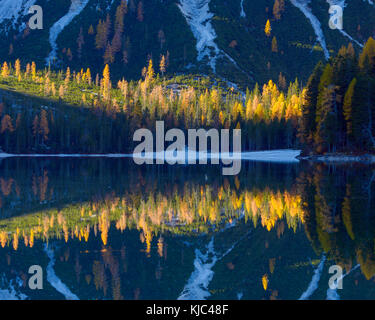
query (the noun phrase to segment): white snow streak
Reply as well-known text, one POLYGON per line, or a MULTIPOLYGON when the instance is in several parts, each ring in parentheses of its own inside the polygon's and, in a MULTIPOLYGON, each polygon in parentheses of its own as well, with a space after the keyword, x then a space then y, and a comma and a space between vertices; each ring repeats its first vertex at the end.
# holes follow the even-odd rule
POLYGON ((241 10, 240 15, 242 18, 246 18, 246 14, 244 10, 243 4, 244 0, 241 0, 240 4, 241 10))
POLYGON ((178 6, 185 18, 192 31, 193 34, 197 41, 196 48, 198 52, 197 60, 201 62, 204 58, 208 58, 208 63, 213 71, 216 72, 216 62, 219 57, 225 57, 242 72, 248 75, 244 70, 239 67, 235 60, 226 53, 219 49, 219 48, 215 42, 217 36, 211 23, 211 19, 214 15, 209 10, 209 6, 210 0, 180 0, 178 6))
MULTIPOLYGON (((204 300, 211 295, 208 289, 209 284, 213 277, 214 273, 211 269, 215 266, 216 262, 221 260, 231 252, 241 241, 243 239, 248 236, 251 231, 249 231, 237 241, 228 249, 225 252, 225 253, 218 257, 214 249, 214 238, 212 237, 209 243, 206 247, 206 253, 204 254, 198 249, 195 250, 195 255, 194 266, 195 268, 189 279, 182 292, 178 298, 178 300, 204 300)), ((243 296, 239 294, 239 299, 243 296)))
POLYGON ((345 37, 349 38, 349 39, 360 47, 362 48, 365 46, 362 44, 358 41, 351 37, 348 33, 343 30, 339 30, 345 37))
POLYGON ((196 249, 195 254, 194 266, 195 268, 189 279, 182 292, 178 298, 178 300, 204 300, 211 295, 208 290, 208 286, 212 279, 214 274, 212 270, 218 259, 214 250, 214 240, 213 237, 206 247, 207 251, 204 255, 200 250, 196 249))
POLYGON ((310 283, 306 291, 304 292, 303 293, 299 299, 300 300, 307 300, 315 291, 318 287, 318 285, 321 275, 324 265, 324 263, 326 259, 324 255, 323 256, 317 268, 315 269, 314 274, 310 283))
POLYGON ((47 64, 52 63, 55 58, 56 60, 57 50, 57 44, 56 42, 59 35, 67 25, 69 25, 74 18, 81 13, 81 12, 85 7, 90 0, 72 0, 71 5, 67 14, 58 20, 50 29, 49 41, 51 46, 52 50, 46 60, 47 64))
POLYGON ((61 280, 56 274, 53 268, 55 263, 54 253, 52 249, 50 249, 45 243, 44 248, 44 250, 49 258, 50 260, 47 266, 47 280, 57 291, 63 295, 64 295, 67 300, 79 300, 79 298, 74 294, 70 291, 70 290, 61 280))
POLYGON ((215 42, 217 36, 210 20, 214 16, 209 10, 209 6, 210 0, 180 0, 178 6, 185 18, 191 29, 193 34, 197 41, 196 48, 198 52, 198 61, 203 60, 206 56, 209 60, 209 64, 214 72, 216 69, 216 61, 220 53, 220 50, 215 42))
POLYGON ((313 14, 309 5, 311 1, 312 0, 290 0, 292 4, 300 10, 306 17, 310 22, 313 28, 316 35, 317 39, 321 46, 323 50, 326 59, 328 60, 330 56, 326 44, 324 35, 321 26, 321 24, 317 17, 313 14))

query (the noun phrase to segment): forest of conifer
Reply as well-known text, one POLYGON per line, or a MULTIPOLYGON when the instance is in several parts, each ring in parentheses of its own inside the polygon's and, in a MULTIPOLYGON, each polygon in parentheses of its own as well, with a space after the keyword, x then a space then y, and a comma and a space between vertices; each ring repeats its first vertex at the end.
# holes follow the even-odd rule
POLYGON ((306 87, 299 130, 299 134, 306 153, 347 152, 374 152, 375 142, 374 136, 375 132, 374 122, 375 118, 375 40, 370 37, 359 56, 357 56, 351 44, 346 47, 341 48, 337 56, 324 65, 319 62, 309 79, 306 87))
MULTIPOLYGON (((109 65, 105 67, 102 74, 93 78, 89 69, 71 72, 70 68, 56 72, 49 69, 38 70, 34 62, 24 65, 18 58, 14 63, 6 62, 1 64, 0 85, 4 89, 1 94, 0 113, 1 118, 0 143, 4 152, 17 153, 130 153, 134 147, 132 139, 133 133, 140 128, 154 129, 155 121, 164 119, 167 129, 176 127, 185 130, 193 128, 225 128, 229 129, 242 128, 242 150, 265 150, 287 148, 302 148, 305 154, 341 152, 373 152, 375 145, 375 46, 375 40, 370 38, 358 56, 351 44, 341 48, 337 56, 331 59, 325 65, 318 63, 304 88, 297 80, 288 87, 281 80, 277 85, 272 81, 244 93, 232 87, 223 87, 207 78, 190 76, 181 83, 178 78, 165 78, 156 73, 154 63, 150 60, 147 68, 142 71, 142 79, 135 81, 120 80, 116 85, 112 84, 109 65), (22 103, 15 102, 21 97, 9 92, 14 91, 23 94, 22 103)), ((165 71, 165 56, 159 60, 158 70, 162 75, 165 71)))

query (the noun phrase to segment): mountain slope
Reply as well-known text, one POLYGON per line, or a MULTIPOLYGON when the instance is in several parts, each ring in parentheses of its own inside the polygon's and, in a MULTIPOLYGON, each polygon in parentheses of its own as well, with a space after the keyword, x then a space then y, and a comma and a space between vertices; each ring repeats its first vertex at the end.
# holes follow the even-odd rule
POLYGON ((277 18, 273 11, 275 0, 128 0, 123 25, 116 39, 116 11, 122 0, 0 0, 0 40, 3 45, 0 49, 0 60, 13 61, 20 56, 23 62, 35 60, 39 68, 48 62, 63 67, 70 67, 77 70, 90 67, 93 74, 100 72, 110 56, 111 68, 114 77, 139 78, 143 67, 151 56, 157 65, 162 54, 167 57, 167 73, 193 73, 213 74, 244 86, 251 86, 256 82, 262 83, 271 78, 277 82, 281 72, 289 82, 297 77, 304 82, 318 60, 325 60, 336 53, 341 46, 352 42, 358 50, 369 36, 375 36, 375 3, 371 0, 285 0, 277 18), (29 18, 28 9, 33 4, 41 5, 44 13, 44 30, 29 30, 26 25, 29 18), (331 4, 344 5, 344 30, 330 30, 328 22, 330 17, 328 10, 331 4), (97 49, 97 28, 100 20, 108 22, 109 29, 106 35, 105 45, 97 49), (264 27, 269 18, 272 29, 270 37, 265 36, 264 27))

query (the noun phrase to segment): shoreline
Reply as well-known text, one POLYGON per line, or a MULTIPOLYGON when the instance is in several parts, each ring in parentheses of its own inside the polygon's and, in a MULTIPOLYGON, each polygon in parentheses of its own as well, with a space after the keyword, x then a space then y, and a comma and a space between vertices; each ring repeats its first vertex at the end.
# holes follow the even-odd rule
POLYGON ((371 164, 375 163, 375 155, 369 154, 358 155, 346 154, 327 154, 325 155, 318 155, 300 156, 296 157, 300 160, 305 161, 319 162, 332 163, 360 163, 371 164))
MULTIPOLYGON (((246 151, 239 153, 232 154, 231 156, 227 153, 212 154, 208 153, 202 153, 200 156, 197 151, 197 161, 202 157, 215 158, 213 159, 219 158, 250 161, 270 162, 289 163, 298 163, 299 159, 298 158, 301 152, 300 150, 286 149, 277 149, 279 150, 255 151, 246 151)), ((119 154, 115 153, 103 154, 62 154, 12 154, 0 152, 0 159, 11 158, 43 158, 41 157, 50 158, 132 158, 136 155, 136 158, 152 158, 156 159, 162 156, 158 153, 146 154, 144 157, 139 154, 134 155, 131 153, 119 154)), ((165 153, 165 159, 173 158, 173 154, 165 153)))
MULTIPOLYGON (((244 151, 240 153, 231 154, 231 156, 227 153, 212 154, 208 153, 202 153, 200 156, 197 151, 197 161, 202 157, 213 158, 219 158, 248 161, 286 163, 297 163, 303 161, 322 163, 354 163, 371 164, 375 163, 375 155, 369 154, 356 155, 348 154, 337 154, 315 155, 301 156, 301 151, 292 149, 278 149, 274 150, 254 151, 244 151)), ((134 156, 137 158, 152 158, 157 159, 163 157, 158 153, 147 154, 142 156, 140 154, 124 153, 110 153, 102 154, 98 153, 90 154, 83 154, 77 153, 71 154, 63 153, 51 154, 45 153, 15 154, 0 152, 0 159, 13 158, 133 158, 134 156)), ((165 159, 173 158, 173 154, 165 153, 165 159)))

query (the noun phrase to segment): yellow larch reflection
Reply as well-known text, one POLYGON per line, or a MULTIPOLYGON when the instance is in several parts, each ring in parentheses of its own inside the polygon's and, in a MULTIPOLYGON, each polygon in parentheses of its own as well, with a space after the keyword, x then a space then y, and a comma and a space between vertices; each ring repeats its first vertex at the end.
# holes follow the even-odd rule
MULTIPOLYGON (((298 224, 303 222, 303 213, 300 196, 292 192, 268 189, 238 190, 238 184, 232 188, 228 183, 218 187, 209 185, 196 186, 187 182, 182 189, 173 187, 173 192, 163 194, 149 190, 145 195, 140 195, 137 191, 129 192, 122 196, 117 196, 112 193, 108 193, 102 198, 83 203, 70 205, 60 210, 52 209, 28 215, 5 220, 1 222, 0 242, 3 247, 13 242, 13 248, 17 251, 19 238, 23 238, 26 246, 32 247, 36 239, 63 238, 67 243, 70 238, 75 238, 87 242, 90 236, 90 230, 94 230, 95 237, 98 231, 103 245, 108 245, 109 240, 108 235, 111 224, 118 230, 122 232, 128 229, 136 229, 141 231, 146 253, 150 253, 152 240, 154 236, 166 231, 176 233, 194 233, 205 232, 214 228, 219 228, 236 219, 244 217, 246 221, 252 221, 255 227, 259 221, 261 226, 270 231, 276 226, 278 221, 285 221, 289 228, 296 230, 298 224)), ((163 244, 159 237, 158 248, 163 244)), ((163 249, 158 249, 159 255, 163 249)))

